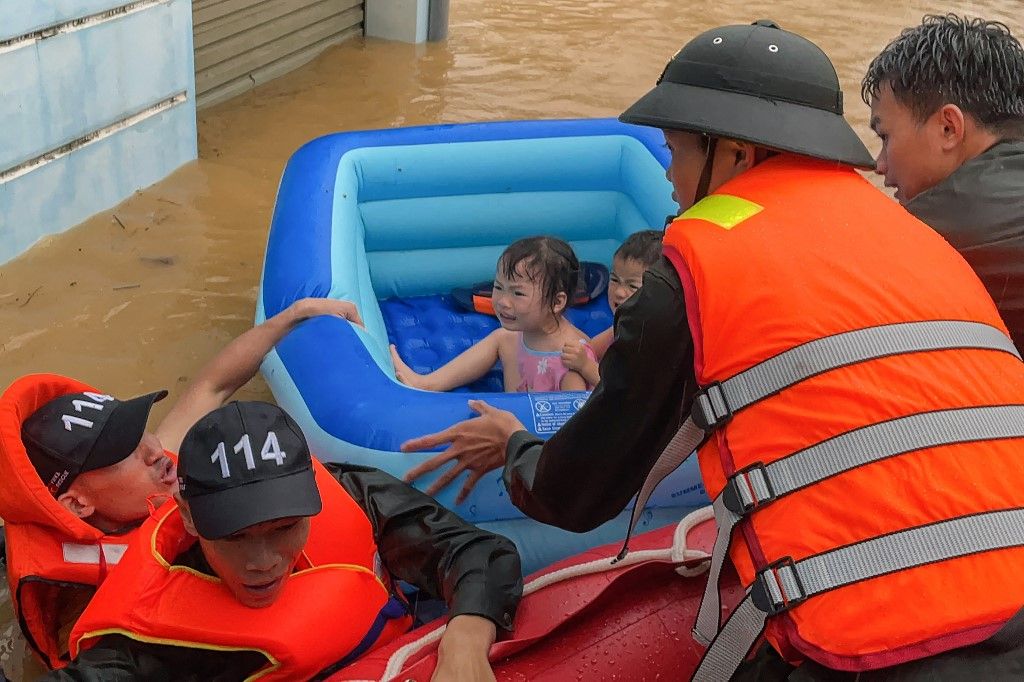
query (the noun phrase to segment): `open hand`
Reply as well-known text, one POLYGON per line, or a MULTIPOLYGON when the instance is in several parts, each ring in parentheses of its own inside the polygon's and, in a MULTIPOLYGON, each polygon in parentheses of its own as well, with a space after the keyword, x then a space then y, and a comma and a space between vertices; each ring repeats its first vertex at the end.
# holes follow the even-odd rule
POLYGON ((484 474, 504 466, 507 443, 513 433, 526 429, 512 413, 494 407, 481 400, 470 400, 467 405, 480 416, 458 423, 440 432, 412 439, 402 444, 401 449, 404 453, 431 449, 446 444, 450 444, 447 450, 407 472, 404 480, 410 482, 442 466, 448 461, 455 460, 455 464, 438 478, 427 490, 427 494, 433 495, 451 482, 464 471, 469 470, 470 475, 456 499, 456 503, 461 503, 484 474))

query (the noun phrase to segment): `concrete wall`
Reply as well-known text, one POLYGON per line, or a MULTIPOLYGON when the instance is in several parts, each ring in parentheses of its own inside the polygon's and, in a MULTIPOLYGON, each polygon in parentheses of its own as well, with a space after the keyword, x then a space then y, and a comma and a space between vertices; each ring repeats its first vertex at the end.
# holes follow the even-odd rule
POLYGON ((3 0, 0 9, 0 264, 25 250, 42 236, 60 232, 123 200, 136 190, 154 183, 196 156, 196 139, 191 0, 48 0, 44 2, 3 0))
POLYGON ((411 43, 422 43, 428 39, 430 0, 366 0, 365 34, 369 37, 374 37, 411 43))
POLYGON ((421 43, 427 41, 441 41, 447 37, 449 18, 449 0, 365 0, 365 36, 412 43, 421 43))

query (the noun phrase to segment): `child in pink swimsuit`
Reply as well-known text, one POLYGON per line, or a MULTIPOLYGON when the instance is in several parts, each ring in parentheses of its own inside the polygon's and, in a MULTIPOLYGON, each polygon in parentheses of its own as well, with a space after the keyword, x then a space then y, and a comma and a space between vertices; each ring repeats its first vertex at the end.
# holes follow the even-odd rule
POLYGON ((423 390, 446 391, 467 384, 485 375, 498 360, 502 362, 505 391, 540 391, 583 390, 591 388, 579 372, 568 368, 561 361, 562 348, 568 343, 589 343, 588 337, 566 319, 563 314, 575 289, 580 270, 579 262, 568 243, 553 237, 532 237, 515 242, 499 257, 492 295, 492 303, 501 327, 442 367, 426 375, 417 374, 410 369, 391 345, 391 352, 398 381, 423 390))
MULTIPOLYGON (((518 359, 518 364, 521 382, 517 390, 534 392, 555 391, 561 390, 563 378, 571 371, 562 361, 562 351, 537 351, 530 348, 523 342, 521 332, 518 359)), ((590 360, 596 363, 597 359, 593 350, 587 342, 586 336, 576 340, 590 360)), ((588 382, 587 389, 594 388, 588 382)))

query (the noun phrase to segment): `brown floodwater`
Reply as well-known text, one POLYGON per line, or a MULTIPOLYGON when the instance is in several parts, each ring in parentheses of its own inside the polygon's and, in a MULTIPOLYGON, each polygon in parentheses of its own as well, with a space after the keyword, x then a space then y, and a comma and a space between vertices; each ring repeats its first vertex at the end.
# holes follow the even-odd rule
MULTIPOLYGON (((447 42, 417 46, 359 38, 331 49, 303 68, 198 115, 200 158, 113 208, 56 237, 45 239, 0 269, 0 386, 27 372, 65 373, 122 396, 167 387, 173 396, 153 410, 158 420, 200 364, 252 323, 263 251, 278 180, 289 155, 306 141, 333 131, 454 122, 539 118, 615 116, 652 85, 669 57, 690 37, 711 27, 767 17, 816 41, 833 59, 844 87, 848 117, 871 150, 877 150, 859 94, 859 81, 869 61, 901 28, 918 22, 924 13, 953 10, 1005 22, 1021 36, 1020 0, 944 3, 915 0, 866 0, 825 3, 808 0, 737 1, 621 0, 457 0, 451 3, 450 36, 447 42)), ((40 670, 25 654, 7 597, 0 613, 0 662, 14 680, 33 678, 40 670)), ((241 390, 240 398, 270 398, 266 385, 258 378, 241 390)))

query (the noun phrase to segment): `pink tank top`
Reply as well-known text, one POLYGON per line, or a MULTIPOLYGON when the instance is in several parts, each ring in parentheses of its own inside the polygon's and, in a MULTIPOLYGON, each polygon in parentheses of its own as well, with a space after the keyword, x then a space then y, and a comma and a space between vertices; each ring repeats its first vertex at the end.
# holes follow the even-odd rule
MULTIPOLYGON (((561 360, 561 353, 557 351, 551 352, 537 351, 527 347, 520 331, 519 336, 518 366, 521 379, 518 391, 541 392, 555 392, 560 391, 561 381, 570 370, 564 366, 561 360)), ((587 343, 585 349, 587 356, 596 361, 596 355, 587 343)), ((594 387, 587 385, 588 390, 594 387)))

